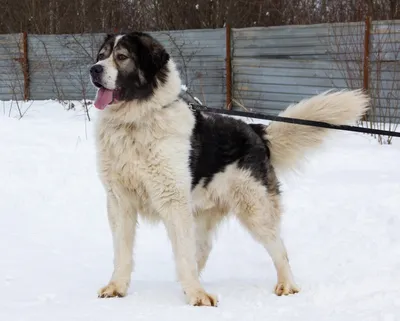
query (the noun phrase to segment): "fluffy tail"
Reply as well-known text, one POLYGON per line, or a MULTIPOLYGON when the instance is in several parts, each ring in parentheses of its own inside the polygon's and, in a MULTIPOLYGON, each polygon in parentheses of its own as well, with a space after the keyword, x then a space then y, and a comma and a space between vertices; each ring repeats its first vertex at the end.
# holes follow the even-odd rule
MULTIPOLYGON (((353 123, 361 118, 368 108, 369 100, 367 96, 360 90, 353 91, 325 92, 290 106, 279 116, 325 122, 337 125, 345 125, 353 123)), ((266 127, 266 131, 264 137, 268 142, 271 153, 271 161, 273 166, 279 170, 287 170, 295 167, 300 160, 304 158, 306 154, 309 150, 319 147, 330 130, 323 128, 279 122, 273 122, 266 127)))

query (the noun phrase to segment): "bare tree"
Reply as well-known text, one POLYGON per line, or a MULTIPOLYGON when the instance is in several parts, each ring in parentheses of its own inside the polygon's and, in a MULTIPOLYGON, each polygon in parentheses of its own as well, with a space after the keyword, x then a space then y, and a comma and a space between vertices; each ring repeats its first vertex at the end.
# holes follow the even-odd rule
POLYGON ((24 0, 15 1, 0 0, 0 32, 23 32, 42 34, 51 34, 109 32, 117 30, 174 30, 223 27, 228 23, 233 27, 239 28, 243 27, 322 23, 331 22, 353 22, 363 20, 368 13, 376 20, 400 19, 400 1, 396 0, 293 0, 150 0, 24 0))

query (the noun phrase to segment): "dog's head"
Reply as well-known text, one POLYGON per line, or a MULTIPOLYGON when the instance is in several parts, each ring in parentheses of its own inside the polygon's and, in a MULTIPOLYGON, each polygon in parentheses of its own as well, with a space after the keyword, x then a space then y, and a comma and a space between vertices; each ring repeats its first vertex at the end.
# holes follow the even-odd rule
POLYGON ((111 104, 117 102, 137 100, 144 100, 150 98, 159 85, 165 82, 167 78, 168 68, 167 63, 170 59, 169 55, 161 44, 148 34, 137 32, 118 35, 107 35, 98 53, 96 62, 90 69, 91 82, 98 88, 95 104, 97 108, 102 109, 111 104))

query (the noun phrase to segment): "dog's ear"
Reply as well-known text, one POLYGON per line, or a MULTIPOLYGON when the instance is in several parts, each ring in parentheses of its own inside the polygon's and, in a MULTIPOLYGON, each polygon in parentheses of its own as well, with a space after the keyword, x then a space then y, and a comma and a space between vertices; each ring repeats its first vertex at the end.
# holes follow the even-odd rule
POLYGON ((166 65, 170 58, 170 56, 163 47, 159 46, 157 46, 149 51, 152 58, 152 61, 155 66, 156 69, 159 70, 166 65))
POLYGON ((157 72, 164 67, 169 60, 170 56, 165 49, 159 42, 149 35, 144 33, 136 32, 135 36, 139 38, 141 43, 142 50, 142 54, 141 61, 147 65, 146 68, 148 70, 152 70, 156 73, 157 72))
POLYGON ((105 42, 112 38, 114 35, 109 33, 108 32, 105 36, 104 41, 105 42))

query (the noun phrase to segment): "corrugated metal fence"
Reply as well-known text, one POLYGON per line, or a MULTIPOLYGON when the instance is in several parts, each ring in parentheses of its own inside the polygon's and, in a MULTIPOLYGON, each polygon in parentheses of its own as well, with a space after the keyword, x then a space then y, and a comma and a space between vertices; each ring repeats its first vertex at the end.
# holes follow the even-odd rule
MULTIPOLYGON (((45 99, 54 98, 68 100, 85 99, 92 99, 95 95, 95 90, 90 82, 88 71, 90 66, 94 61, 98 49, 105 36, 104 34, 96 34, 92 35, 30 35, 28 39, 28 48, 30 63, 30 99, 45 99)), ((224 42, 225 36, 224 29, 219 30, 177 31, 152 33, 166 48, 176 61, 180 70, 183 82, 189 87, 199 89, 196 93, 208 103, 214 106, 220 106, 224 104, 225 79, 224 50, 224 42)))
POLYGON ((8 100, 14 97, 19 99, 23 98, 24 84, 24 78, 19 61, 22 61, 23 54, 22 35, 17 34, 0 35, 0 100, 8 100))
MULTIPOLYGON (((233 52, 234 97, 238 101, 237 106, 244 106, 254 111, 276 113, 288 105, 301 99, 330 89, 363 88, 365 23, 349 23, 347 24, 324 24, 307 26, 237 29, 233 30, 234 47, 233 52)), ((370 34, 368 74, 369 82, 368 89, 373 100, 375 109, 373 110, 380 119, 390 117, 400 123, 400 21, 373 22, 370 34)))
MULTIPOLYGON (((366 56, 365 40, 366 36, 365 23, 331 24, 235 29, 231 29, 231 66, 226 66, 226 29, 155 32, 150 33, 161 41, 177 62, 182 76, 182 80, 202 102, 213 107, 226 108, 227 72, 232 74, 232 92, 233 108, 260 112, 277 113, 289 104, 323 91, 334 88, 365 88, 364 72, 367 73, 368 89, 373 100, 376 114, 381 117, 387 117, 400 122, 400 20, 371 23, 368 52, 366 56), (364 67, 365 57, 369 62, 364 67)), ((27 35, 27 53, 23 49, 23 35, 0 35, 0 99, 22 99, 24 95, 24 72, 29 74, 29 99, 60 99, 64 100, 93 99, 95 91, 89 80, 88 69, 105 34, 83 35, 27 35), (23 63, 23 57, 28 54, 29 70, 23 63)))

